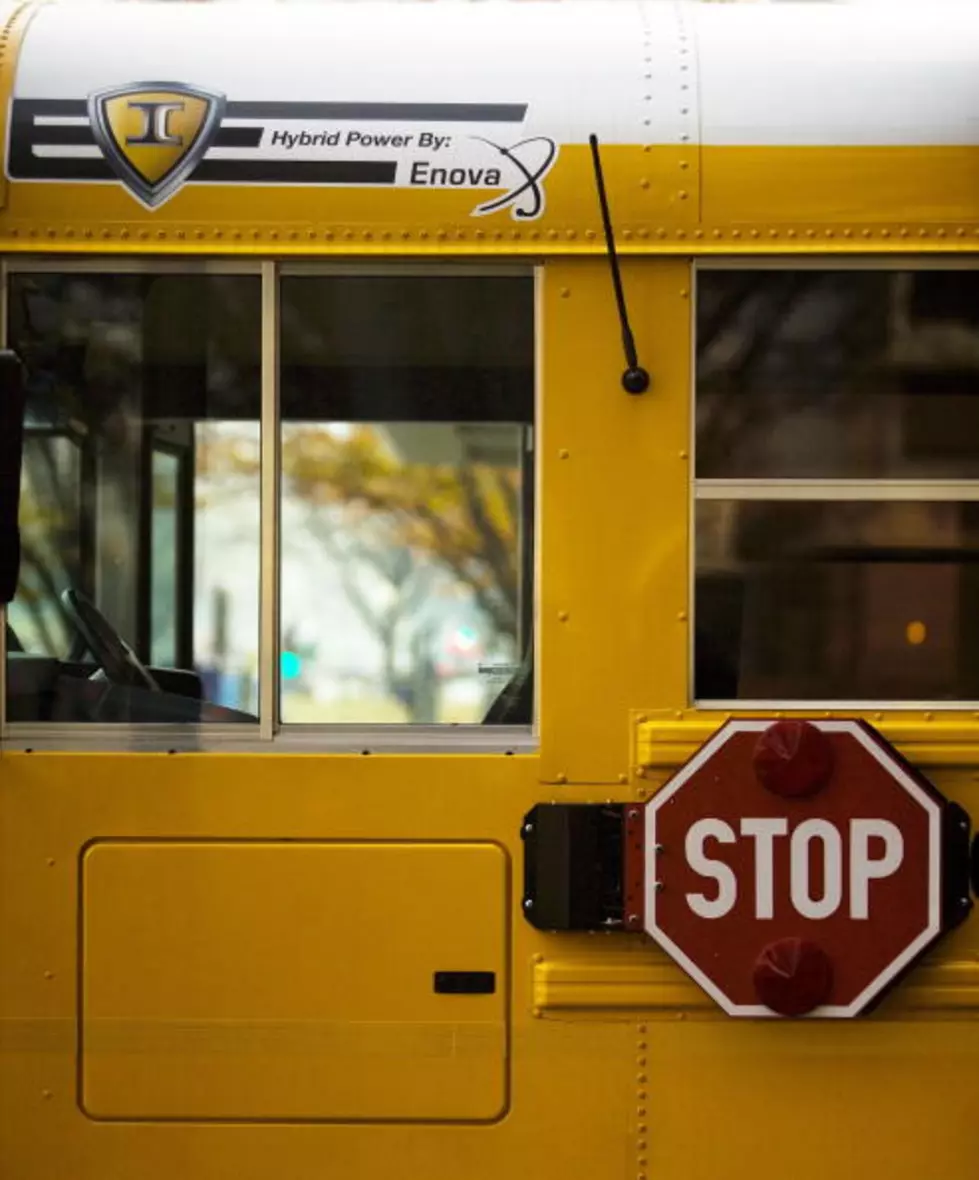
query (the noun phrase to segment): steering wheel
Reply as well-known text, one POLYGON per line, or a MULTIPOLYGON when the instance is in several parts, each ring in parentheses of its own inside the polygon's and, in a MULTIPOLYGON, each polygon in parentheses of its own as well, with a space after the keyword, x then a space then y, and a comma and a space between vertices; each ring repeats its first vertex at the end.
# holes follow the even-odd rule
POLYGON ((109 680, 115 684, 157 692, 161 691, 159 684, 130 647, 93 603, 82 593, 74 589, 66 589, 61 596, 61 602, 78 633, 109 680))

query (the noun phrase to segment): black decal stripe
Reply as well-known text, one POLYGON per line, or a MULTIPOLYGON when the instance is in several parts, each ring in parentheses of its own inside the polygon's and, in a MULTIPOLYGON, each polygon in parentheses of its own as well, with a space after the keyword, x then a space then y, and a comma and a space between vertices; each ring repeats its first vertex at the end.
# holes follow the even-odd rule
POLYGON ((82 145, 94 145, 95 140, 90 127, 86 126, 33 126, 24 129, 20 132, 33 144, 82 145))
POLYGON ((212 146, 223 147, 256 148, 260 145, 264 129, 260 127, 221 127, 217 132, 212 146))
POLYGON ((29 146, 24 151, 16 150, 12 147, 8 164, 8 171, 11 178, 17 180, 39 180, 80 181, 109 180, 115 178, 115 174, 103 158, 41 158, 31 155, 29 146))
POLYGON ((190 181, 211 182, 322 184, 394 184, 397 165, 393 162, 351 161, 232 160, 210 160, 205 158, 194 171, 190 181))
MULTIPOLYGON (((32 126, 27 136, 31 144, 46 144, 63 146, 72 145, 95 145, 95 138, 89 126, 32 126)), ((258 127, 223 127, 216 133, 213 146, 220 147, 257 148, 260 144, 264 128, 258 127)))
MULTIPOLYGON (((386 121, 520 123, 526 118, 527 103, 404 103, 382 102, 286 102, 228 101, 224 112, 227 118, 276 119, 286 120, 303 119, 386 121)), ((87 115, 87 103, 82 100, 16 99, 13 105, 15 115, 31 123, 35 114, 51 117, 78 117, 87 115)))
POLYGON ((230 118, 389 121, 519 123, 525 119, 527 104, 478 103, 396 103, 344 102, 246 102, 232 101, 226 105, 226 116, 230 118))
POLYGON ((40 115, 52 117, 87 117, 87 103, 84 99, 78 100, 52 99, 15 99, 13 105, 15 115, 20 115, 27 119, 32 119, 36 115, 40 115))
MULTIPOLYGON (((219 182, 326 185, 335 184, 364 185, 389 185, 395 182, 396 164, 392 162, 354 161, 224 160, 204 159, 197 167, 187 182, 219 182)), ((26 152, 11 152, 9 171, 12 178, 18 180, 92 181, 117 179, 116 175, 104 159, 54 158, 39 158, 31 155, 26 152)))

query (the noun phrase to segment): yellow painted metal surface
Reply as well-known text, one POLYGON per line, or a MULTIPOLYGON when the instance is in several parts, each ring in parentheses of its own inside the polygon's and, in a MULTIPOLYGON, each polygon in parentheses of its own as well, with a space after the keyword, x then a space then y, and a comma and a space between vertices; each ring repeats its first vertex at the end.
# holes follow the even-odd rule
MULTIPOLYGON (((0 1020, 0 1157, 3 1175, 30 1180, 65 1174, 83 1180, 235 1177, 370 1180, 399 1173, 453 1180, 462 1175, 483 1179, 553 1170, 574 1180, 630 1173, 637 1125, 633 1025, 542 1020, 533 1010, 533 956, 567 941, 537 934, 519 915, 520 819, 542 794, 536 757, 393 756, 33 754, 5 752, 0 760, 0 1020), (186 1014, 177 1005, 188 962, 218 972, 200 983, 211 1016, 278 1008, 281 1018, 299 1010, 280 965, 262 965, 260 936, 299 948, 308 930, 298 925, 274 929, 286 889, 256 868, 214 875, 205 888, 199 867, 185 877, 140 855, 137 846, 163 840, 185 845, 271 841, 332 848, 339 844, 469 845, 459 853, 488 859, 495 892, 505 863, 507 936, 502 1002, 510 1015, 508 1110, 493 1122, 246 1120, 98 1118, 86 1110, 77 1060, 86 974, 79 975, 87 864, 134 847, 133 857, 105 864, 98 888, 118 894, 105 900, 100 962, 101 996, 120 1014, 186 1014), (166 881, 172 884, 156 934, 144 905, 166 881), (231 890, 233 881, 241 895, 227 898, 228 930, 214 930, 216 890, 231 890), (113 957, 104 935, 133 939, 113 957), (166 946, 182 952, 184 967, 162 961, 166 946), (150 980, 150 962, 163 974, 150 980)), ((473 904, 492 891, 460 863, 447 873, 451 890, 403 955, 385 956, 383 948, 401 949, 408 939, 394 931, 359 932, 357 946, 380 969, 428 973, 432 952, 448 928, 459 948, 484 946, 498 917, 473 904)), ((338 920, 337 931, 308 946, 293 986, 309 1010, 316 1002, 315 978, 342 994, 331 971, 351 930, 338 920)), ((287 1087, 288 1070, 225 1040, 225 1082, 256 1094, 275 1080, 287 1087)), ((366 996, 345 995, 365 1013, 388 985, 356 964, 366 996)), ((163 1077, 133 1079, 159 1097, 179 1066, 160 1053, 154 1060, 163 1077)), ((416 881, 420 896, 442 888, 445 875, 421 860, 416 881)), ((419 903, 403 888, 389 902, 393 922, 401 909, 423 919, 419 903)), ((344 884, 344 894, 354 908, 365 883, 358 878, 344 884)), ((297 1066, 316 1051, 311 1036, 296 1044, 297 1066)), ((392 1001, 391 1016, 410 1024, 411 1012, 392 1001)), ((403 1062, 405 1073, 429 1068, 424 1061, 403 1062)), ((379 861, 375 870, 394 884, 397 877, 379 861)), ((366 1054, 355 1076, 368 1079, 366 1054)), ((375 1100, 385 1100, 380 1077, 375 1100)))
MULTIPOLYGON (((611 145, 602 148, 620 249, 624 255, 764 253, 899 251, 911 247, 938 253, 974 250, 979 244, 979 211, 975 196, 979 173, 979 147, 691 147, 611 145)), ((277 186, 185 188, 157 212, 142 208, 119 186, 19 182, 12 186, 0 219, 0 242, 6 252, 104 253, 214 254, 304 256, 373 256, 389 254, 432 256, 589 256, 605 254, 591 160, 586 147, 565 146, 561 166, 549 180, 547 212, 537 221, 521 225, 502 215, 473 222, 469 212, 480 191, 335 189, 326 204, 316 191, 277 186)))
MULTIPOLYGON (((637 346, 654 384, 643 398, 623 394, 621 345, 586 149, 569 146, 548 190, 548 214, 534 225, 468 217, 474 194, 337 190, 329 202, 293 189, 189 190, 152 215, 116 186, 11 185, 0 220, 3 253, 403 258, 518 257, 539 262, 539 753, 527 757, 29 753, 0 749, 0 1174, 13 1180, 214 1180, 323 1180, 635 1177, 639 1180, 863 1180, 973 1180, 979 1023, 979 923, 967 922, 867 1018, 852 1022, 731 1022, 643 937, 541 935, 520 914, 521 818, 538 801, 644 800, 724 719, 692 708, 688 681, 692 259, 708 253, 973 252, 979 244, 979 155, 974 147, 818 149, 635 146, 606 148, 605 159, 637 346), (429 975, 441 967, 498 971, 496 997, 434 997, 429 975)), ((979 816, 979 719, 968 713, 888 712, 869 719, 950 796, 979 816)), ((0 88, 10 88, 5 56, 18 34, 14 24, 0 50, 0 88)))
POLYGON ((506 930, 509 919, 506 853, 493 844, 136 841, 96 843, 85 852, 82 867, 80 1104, 91 1118, 204 1120, 490 1120, 502 1116, 507 1105, 506 930), (497 990, 491 995, 436 995, 435 971, 494 972, 497 990))

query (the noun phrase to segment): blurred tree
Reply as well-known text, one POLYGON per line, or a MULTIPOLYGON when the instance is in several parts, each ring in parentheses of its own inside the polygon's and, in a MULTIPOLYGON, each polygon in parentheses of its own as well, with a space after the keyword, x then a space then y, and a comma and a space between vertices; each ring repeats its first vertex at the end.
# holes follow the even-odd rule
MULTIPOLYGON (((347 598, 382 651, 382 675, 385 693, 401 703, 412 721, 435 721, 436 685, 433 646, 435 623, 420 609, 446 574, 468 589, 496 635, 517 641, 519 580, 519 472, 473 461, 459 464, 403 462, 385 443, 378 430, 364 424, 338 430, 326 423, 284 428, 282 446, 282 472, 287 496, 308 506, 306 526, 334 558, 347 598), (398 665, 395 655, 401 639, 410 646, 408 672, 398 665), (383 593, 371 592, 380 583, 383 593)), ((199 470, 206 471, 209 485, 233 494, 234 475, 253 480, 259 463, 256 449, 229 435, 213 434, 205 438, 197 456, 199 470)))

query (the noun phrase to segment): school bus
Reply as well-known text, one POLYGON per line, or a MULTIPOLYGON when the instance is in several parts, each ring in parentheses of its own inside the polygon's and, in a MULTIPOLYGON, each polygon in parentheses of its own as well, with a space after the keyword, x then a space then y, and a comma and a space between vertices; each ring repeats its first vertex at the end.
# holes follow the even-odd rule
MULTIPOLYGON (((493 1, 485 3, 21 3, 5 9, 0 56, 5 166, 0 180, 0 1169, 7 1180, 971 1178, 975 1170, 979 939, 959 864, 959 919, 930 931, 875 1005, 851 1019, 733 1017, 623 908, 624 888, 648 892, 650 867, 622 849, 635 818, 729 721, 795 735, 874 732, 895 776, 926 778, 964 830, 979 805, 979 15, 969 7, 493 1)), ((866 946, 902 906, 873 907, 891 854, 867 829, 860 900, 849 902, 866 946)), ((818 917, 832 885, 826 828, 802 842, 804 904, 818 917), (820 902, 807 851, 825 848, 820 902)), ((724 831, 697 853, 723 889, 724 831)), ((756 926, 716 954, 755 956, 756 926)))

